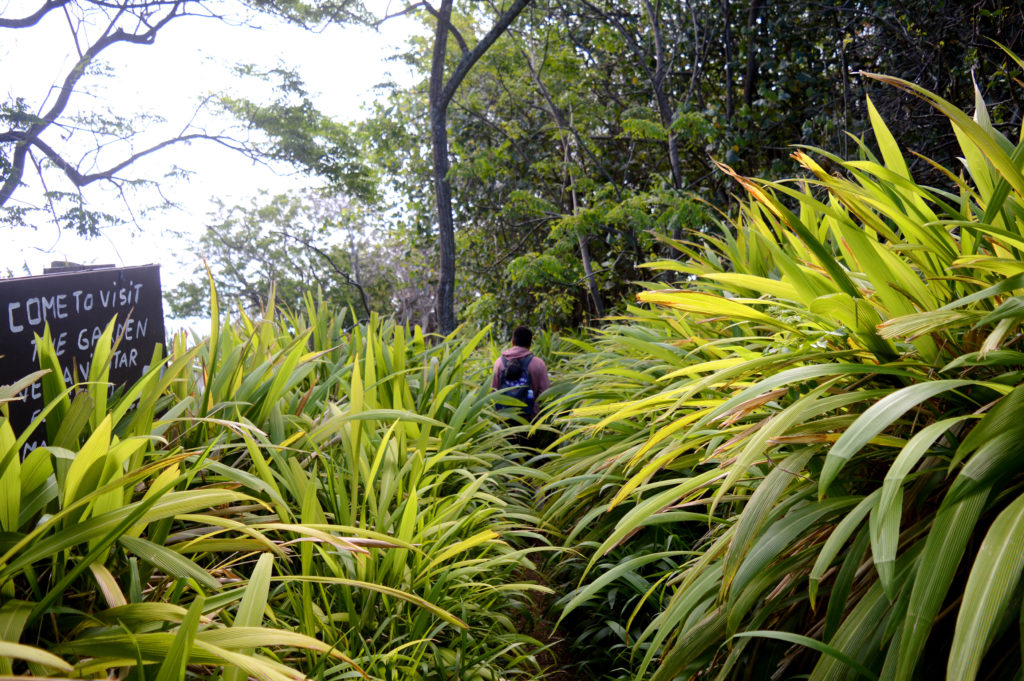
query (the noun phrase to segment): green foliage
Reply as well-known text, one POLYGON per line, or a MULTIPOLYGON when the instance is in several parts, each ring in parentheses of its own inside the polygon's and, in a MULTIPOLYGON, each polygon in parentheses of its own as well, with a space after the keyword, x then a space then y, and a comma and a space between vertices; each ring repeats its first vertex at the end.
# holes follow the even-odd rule
POLYGON ((281 195, 254 199, 250 206, 222 207, 217 223, 209 225, 191 249, 192 260, 203 262, 194 272, 194 280, 182 283, 166 295, 173 314, 180 317, 208 314, 207 278, 212 276, 222 300, 232 307, 241 307, 256 314, 267 302, 272 288, 277 299, 293 309, 302 309, 306 292, 320 290, 331 309, 353 309, 359 318, 367 319, 371 311, 390 311, 398 282, 394 257, 380 235, 369 223, 375 216, 365 214, 353 203, 326 192, 308 192, 301 195, 281 195))
POLYGON ((32 114, 29 109, 28 103, 23 97, 16 97, 8 102, 0 103, 0 122, 8 126, 13 129, 24 129, 35 123, 39 120, 38 117, 32 114))
POLYGON ((113 226, 119 222, 116 217, 105 212, 87 209, 81 193, 63 192, 54 192, 46 192, 46 198, 55 212, 59 213, 57 217, 58 222, 65 227, 84 237, 96 237, 100 235, 103 228, 113 226))
POLYGON ((645 290, 628 316, 578 347, 560 404, 570 428, 546 467, 544 526, 561 531, 564 545, 582 547, 576 561, 560 561, 571 593, 563 602, 564 621, 609 622, 628 649, 585 644, 577 658, 607 660, 602 678, 731 679, 743 668, 746 678, 920 678, 1003 679, 1020 674, 1020 546, 1016 545, 1024 476, 1020 463, 1021 337, 1019 242, 1024 197, 1023 150, 993 127, 980 97, 973 119, 931 92, 897 79, 883 80, 918 95, 953 123, 965 163, 962 176, 940 167, 953 191, 916 184, 894 136, 868 101, 877 153, 864 143, 852 162, 821 151, 796 154, 813 181, 769 182, 733 175, 748 195, 731 228, 717 237, 700 231, 676 243, 686 260, 654 263, 652 267, 681 277, 679 290, 645 290), (671 564, 638 575, 654 545, 682 549, 671 564), (644 596, 623 606, 620 594, 631 591, 644 596))
MULTIPOLYGON (((1024 39, 1012 2, 990 0, 973 5, 941 2, 729 3, 683 0, 655 3, 623 3, 616 0, 582 3, 548 0, 532 3, 506 38, 493 46, 469 74, 450 111, 451 185, 455 197, 459 312, 471 323, 499 323, 500 317, 483 318, 475 296, 489 293, 499 310, 524 304, 537 313, 528 321, 563 328, 595 322, 598 314, 588 279, 580 274, 559 281, 535 279, 529 287, 509 284, 507 264, 536 252, 582 268, 585 249, 599 271, 596 283, 605 312, 618 313, 632 283, 645 277, 642 263, 672 254, 659 239, 700 226, 701 231, 715 232, 713 220, 679 209, 685 204, 724 209, 731 202, 729 180, 714 165, 722 160, 744 174, 776 179, 802 171, 790 156, 794 143, 834 149, 845 159, 857 152, 846 132, 870 128, 866 92, 910 149, 930 149, 941 166, 955 168, 956 143, 944 118, 921 102, 866 78, 864 70, 926 79, 933 90, 961 107, 971 103, 973 70, 991 95, 993 126, 1004 131, 1019 118, 1020 98, 1012 82, 1013 62, 996 44, 965 41, 963 35, 985 35, 1021 51, 1024 39), (548 298, 559 302, 542 310, 548 298)), ((379 168, 401 197, 403 237, 413 234, 429 241, 433 226, 425 113, 426 87, 421 83, 394 94, 363 127, 379 168)), ((429 40, 415 39, 405 59, 426 76, 430 59, 429 40)), ((922 183, 936 186, 946 180, 924 160, 911 156, 908 163, 922 183)), ((469 35, 475 15, 456 18, 469 35)))
POLYGON ((247 0, 246 4, 262 12, 279 16, 292 22, 312 29, 330 22, 345 24, 358 24, 371 22, 372 18, 360 0, 319 0, 312 2, 304 0, 247 0))
POLYGON ((665 141, 668 139, 668 133, 662 125, 655 121, 633 118, 622 120, 623 129, 623 133, 628 136, 633 138, 642 140, 665 141))
POLYGON ((238 68, 239 76, 252 77, 271 82, 277 94, 276 100, 268 104, 259 104, 250 100, 224 96, 220 99, 221 106, 248 126, 248 130, 265 135, 266 142, 256 144, 264 158, 285 162, 323 179, 336 191, 367 202, 373 202, 377 197, 377 186, 371 170, 361 161, 359 142, 350 126, 334 121, 316 109, 301 79, 294 71, 281 67, 265 72, 259 72, 249 64, 238 68))
MULTIPOLYGON (((331 314, 325 302, 306 295, 302 311, 278 316, 271 297, 264 317, 222 322, 217 295, 211 297, 210 338, 190 349, 178 335, 166 360, 159 350, 146 377, 107 398, 105 367, 111 353, 113 322, 98 344, 88 383, 66 388, 59 373, 39 372, 0 392, 4 404, 34 381, 42 380, 48 408, 25 432, 15 433, 3 411, 0 424, 0 674, 67 675, 123 674, 128 678, 182 678, 186 674, 268 678, 484 678, 499 674, 537 676, 536 642, 516 632, 509 614, 525 607, 531 590, 543 589, 520 578, 532 550, 517 547, 531 516, 503 501, 505 484, 522 473, 504 463, 511 450, 490 410, 492 397, 480 379, 488 368, 471 360, 484 335, 428 345, 420 329, 409 330, 376 319, 345 333, 345 317, 331 314), (45 420, 48 443, 20 459, 21 446, 45 420)), ((37 341, 43 366, 58 366, 53 344, 47 335, 37 341)))

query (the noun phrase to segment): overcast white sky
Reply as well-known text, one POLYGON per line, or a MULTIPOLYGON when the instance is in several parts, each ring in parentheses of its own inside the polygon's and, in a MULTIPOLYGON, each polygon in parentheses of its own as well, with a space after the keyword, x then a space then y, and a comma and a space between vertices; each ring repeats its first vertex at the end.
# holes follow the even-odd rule
MULTIPOLYGON (((374 97, 374 86, 390 77, 406 85, 414 79, 400 63, 387 61, 419 27, 409 20, 386 21, 379 32, 333 27, 315 34, 266 17, 259 17, 260 29, 203 19, 172 21, 151 46, 118 45, 103 53, 114 77, 88 81, 72 102, 81 110, 109 108, 120 115, 149 111, 168 119, 168 129, 179 130, 189 119, 199 98, 206 92, 237 89, 239 81, 231 72, 232 64, 249 62, 268 69, 282 63, 299 70, 322 111, 349 121, 360 117, 360 108, 374 97)), ((169 289, 192 270, 177 263, 186 254, 186 245, 170 237, 171 231, 199 232, 206 222, 214 196, 230 204, 245 203, 261 189, 277 193, 303 185, 299 178, 281 176, 211 143, 163 151, 138 167, 137 174, 158 179, 175 164, 195 173, 190 181, 165 182, 162 189, 169 199, 182 204, 182 210, 141 218, 142 232, 134 224, 110 230, 102 238, 86 241, 40 221, 35 231, 23 231, 0 239, 13 247, 0 249, 0 276, 38 274, 54 259, 126 266, 160 262, 164 289, 169 289)), ((64 75, 72 58, 66 42, 67 30, 58 11, 43 25, 30 29, 5 29, 0 36, 0 92, 24 97, 37 108, 52 84, 64 75)), ((41 0, 0 1, 3 16, 29 14, 41 0)), ((103 195, 121 213, 120 201, 112 192, 103 195)), ((33 201, 31 191, 15 196, 33 201)), ((96 187, 89 187, 88 196, 98 198, 96 187)))

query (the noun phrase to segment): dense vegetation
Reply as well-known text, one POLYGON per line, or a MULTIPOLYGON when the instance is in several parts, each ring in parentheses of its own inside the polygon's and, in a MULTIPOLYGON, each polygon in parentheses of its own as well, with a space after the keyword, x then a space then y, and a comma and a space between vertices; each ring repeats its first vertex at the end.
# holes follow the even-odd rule
MULTIPOLYGON (((21 434, 1 420, 0 659, 4 673, 169 678, 540 678, 553 671, 590 679, 933 679, 1007 679, 1020 677, 1024 546, 1021 392, 1024 193, 1024 142, 1014 143, 992 126, 980 93, 973 117, 909 81, 877 77, 926 101, 953 125, 963 170, 932 164, 950 189, 918 184, 885 120, 867 103, 873 135, 850 161, 818 149, 795 153, 807 176, 793 182, 749 179, 721 166, 746 192, 735 216, 712 235, 698 226, 672 243, 680 257, 648 264, 679 287, 648 283, 635 304, 603 328, 579 337, 542 336, 537 350, 560 367, 540 425, 558 438, 545 452, 527 452, 510 445, 509 434, 528 427, 497 421, 486 376, 499 347, 486 331, 435 339, 376 317, 353 327, 308 293, 301 311, 276 310, 272 297, 262 317, 223 321, 213 292, 210 336, 191 347, 182 336, 142 380, 109 398, 104 387, 112 328, 99 345, 89 383, 66 387, 56 371, 4 389, 4 401, 40 377, 50 403, 44 424, 50 444, 19 460, 21 434), (543 650, 553 623, 566 640, 553 670, 543 650)), ((57 362, 48 338, 39 352, 44 370, 57 362)))
MULTIPOLYGON (((698 226, 714 233, 717 211, 728 211, 735 184, 714 165, 723 161, 743 174, 778 180, 801 172, 790 156, 793 144, 812 145, 848 158, 857 152, 855 137, 870 135, 868 95, 905 147, 954 169, 959 148, 944 117, 920 100, 866 77, 863 72, 885 73, 918 83, 964 109, 972 105, 974 78, 984 90, 994 127, 1011 136, 1021 121, 1022 102, 1014 64, 998 44, 1024 54, 1024 16, 1019 3, 996 0, 957 2, 871 0, 769 3, 762 0, 533 1, 466 75, 448 107, 449 173, 455 224, 456 307, 460 322, 506 326, 513 315, 537 327, 565 330, 623 310, 636 282, 650 276, 643 263, 672 254, 663 241, 698 226)), ((195 255, 205 254, 223 291, 236 291, 247 306, 276 279, 280 298, 296 305, 292 290, 307 286, 314 273, 330 284, 331 294, 366 316, 353 281, 362 279, 371 307, 426 326, 435 323, 440 260, 428 104, 435 17, 422 11, 423 30, 399 57, 421 76, 414 86, 386 91, 365 119, 347 127, 331 127, 315 114, 315 101, 294 75, 264 74, 282 95, 273 101, 226 103, 247 126, 270 137, 274 158, 292 158, 298 167, 326 183, 329 197, 259 198, 257 205, 231 209, 211 221, 195 255), (279 206, 293 202, 307 205, 292 229, 281 229, 279 206), (326 200, 357 208, 311 222, 326 200), (269 250, 310 268, 266 267, 269 250), (358 165, 338 150, 358 152, 358 165), (382 189, 375 197, 366 187, 376 181, 382 189), (307 159, 318 144, 325 153, 307 159), (361 239, 358 226, 375 237, 361 239)), ((453 23, 468 49, 482 39, 501 9, 513 3, 454 2, 453 23)), ((173 299, 182 313, 200 313, 207 271, 198 265, 193 283, 173 299)), ((908 154, 908 163, 919 182, 940 187, 947 181, 923 159, 908 154)), ((461 42, 451 37, 446 74, 461 59, 461 42)))
POLYGON ((884 79, 919 95, 952 121, 965 163, 963 173, 939 167, 954 189, 945 191, 916 184, 891 133, 872 109, 875 150, 862 145, 858 159, 846 161, 821 151, 796 154, 812 178, 793 183, 738 179, 748 195, 737 220, 721 237, 678 243, 685 259, 651 264, 681 274, 683 289, 642 291, 637 298, 657 306, 603 330, 572 357, 578 381, 563 401, 572 429, 545 472, 557 481, 549 485, 543 521, 566 532, 566 542, 589 547, 564 572, 575 592, 563 599, 566 611, 590 610, 588 638, 619 643, 622 678, 804 678, 1016 678, 1020 675, 1021 518, 1019 306, 1022 150, 991 127, 982 100, 973 119, 935 96, 900 80, 884 79))
MULTIPOLYGON (((1019 82, 1024 63, 984 35, 1021 48, 1020 10, 1009 3, 769 3, 751 0, 740 22, 730 2, 551 2, 532 4, 478 63, 451 102, 450 125, 463 325, 451 335, 431 334, 434 242, 424 91, 396 91, 357 131, 324 119, 285 70, 282 100, 271 105, 225 99, 221 104, 268 135, 268 151, 330 178, 330 189, 225 208, 200 243, 212 254, 209 278, 179 289, 176 304, 210 312, 206 337, 174 336, 138 383, 107 390, 115 324, 100 339, 85 382, 66 386, 50 336, 37 339, 40 371, 0 390, 0 677, 157 679, 581 679, 650 680, 1021 679, 1024 675, 1024 264, 1024 145, 1019 82), (488 378, 509 324, 545 324, 534 350, 556 370, 539 422, 532 425, 499 420, 488 378), (27 429, 14 429, 7 405, 38 380, 49 406, 27 429), (383 177, 406 205, 388 218, 375 182, 383 177), (21 457, 22 445, 44 431, 48 444, 21 457), (853 74, 852 64, 896 75, 853 74), (373 141, 358 164, 349 153, 373 141)), ((446 33, 463 46, 494 18, 481 6, 454 17, 446 33)), ((0 157, 7 197, 16 190, 14 155, 0 157)), ((406 57, 424 65, 434 53, 425 38, 406 57)), ((305 20, 301 4, 280 4, 278 11, 305 20)), ((0 110, 16 132, 24 110, 0 110)), ((24 130, 0 142, 24 151, 24 130)))
MULTIPOLYGON (((108 402, 104 369, 98 368, 89 385, 67 388, 57 373, 41 377, 51 406, 45 420, 49 444, 19 460, 20 443, 29 437, 0 420, 2 533, 0 543, 0 674, 122 674, 129 678, 181 679, 183 674, 230 679, 347 678, 494 678, 501 673, 538 674, 537 643, 517 631, 514 619, 538 587, 521 579, 538 544, 520 539, 536 523, 508 490, 513 454, 495 426, 488 407, 493 398, 470 367, 483 337, 428 344, 421 333, 378 321, 343 332, 343 319, 309 296, 302 314, 266 310, 266 318, 220 323, 215 309, 209 338, 191 348, 178 336, 168 357, 130 388, 108 402)), ((97 349, 97 368, 108 362, 112 326, 97 349)), ((48 339, 42 339, 41 362, 50 367, 57 360, 48 339)), ((24 386, 5 387, 5 403, 24 386)))

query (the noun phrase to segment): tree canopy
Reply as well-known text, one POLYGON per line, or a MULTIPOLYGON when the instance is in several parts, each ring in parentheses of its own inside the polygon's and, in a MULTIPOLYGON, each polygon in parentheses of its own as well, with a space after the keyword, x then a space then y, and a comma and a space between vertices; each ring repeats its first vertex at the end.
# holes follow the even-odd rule
MULTIPOLYGON (((0 18, 0 30, 30 30, 42 20, 63 14, 81 55, 46 105, 13 93, 1 106, 0 201, 7 224, 24 224, 29 207, 14 199, 27 172, 49 179, 46 210, 60 224, 93 235, 115 218, 87 201, 86 187, 102 181, 125 190, 148 179, 129 174, 133 162, 168 145, 206 139, 268 162, 289 164, 335 194, 337 203, 375 217, 384 242, 402 247, 418 274, 416 304, 447 332, 457 320, 479 323, 517 319, 558 328, 590 323, 617 309, 635 281, 649 278, 644 264, 667 255, 686 227, 713 235, 735 189, 720 162, 748 175, 775 178, 798 171, 790 157, 796 144, 827 148, 847 157, 869 133, 868 96, 908 149, 928 148, 930 159, 913 157, 910 168, 922 182, 949 186, 931 162, 955 166, 955 139, 942 118, 913 97, 864 76, 881 72, 918 82, 960 106, 969 106, 978 81, 997 127, 1007 131, 1021 119, 1022 104, 1007 50, 1024 53, 1021 7, 1005 0, 939 2, 879 0, 771 3, 760 0, 582 0, 519 0, 496 4, 443 2, 386 7, 390 14, 375 15, 360 3, 250 2, 248 6, 305 26, 378 23, 398 14, 416 16, 423 26, 398 58, 414 66, 422 79, 408 88, 392 87, 358 123, 340 122, 318 110, 315 99, 288 64, 268 71, 240 65, 239 77, 259 79, 277 88, 266 100, 225 93, 206 102, 233 117, 237 138, 185 126, 176 138, 142 143, 144 122, 101 111, 86 119, 67 120, 66 103, 95 77, 103 52, 118 43, 149 44, 168 23, 197 15, 216 19, 202 0, 123 5, 68 0, 44 3, 34 14, 0 18), (72 157, 73 142, 88 138, 88 152, 72 157)), ((326 282, 335 268, 313 251, 308 264, 326 282)), ((231 206, 214 222, 227 230, 231 206)))
MULTIPOLYGON (((746 174, 776 178, 799 170, 789 157, 800 144, 852 152, 859 138, 870 137, 867 97, 892 124, 893 134, 913 149, 926 147, 935 162, 952 166, 956 141, 947 123, 916 98, 865 77, 864 72, 887 73, 915 80, 927 70, 926 86, 963 107, 973 102, 973 80, 981 83, 997 126, 1007 130, 1021 120, 1020 94, 1012 80, 1013 61, 1000 45, 1019 51, 1024 47, 1020 6, 1006 2, 806 2, 778 3, 695 0, 625 3, 610 0, 578 2, 547 1, 531 4, 469 74, 449 107, 450 171, 459 276, 456 298, 461 319, 484 322, 522 315, 535 325, 574 326, 619 305, 632 282, 647 277, 641 265, 668 252, 663 245, 685 226, 716 232, 716 213, 727 206, 734 186, 716 164, 725 163, 746 174)), ((394 156, 381 169, 388 183, 408 189, 405 219, 420 222, 419 233, 433 229, 414 175, 424 172, 422 88, 394 93, 366 126, 394 156)), ((925 158, 910 163, 924 182, 947 183, 925 158)), ((413 54, 426 75, 429 56, 422 42, 413 54)))
POLYGON ((88 114, 71 106, 72 99, 86 96, 91 83, 104 75, 104 56, 115 47, 152 45, 170 24, 197 17, 213 18, 217 14, 204 0, 161 0, 98 2, 87 0, 47 0, 31 13, 16 16, 0 15, 0 32, 8 35, 15 30, 27 33, 49 31, 46 35, 63 34, 64 44, 52 44, 52 51, 65 50, 70 59, 56 83, 36 82, 33 95, 10 92, 0 104, 0 206, 5 224, 25 227, 26 217, 33 209, 41 209, 62 226, 87 235, 97 235, 102 227, 114 221, 114 216, 90 206, 83 193, 93 183, 109 183, 123 193, 130 186, 145 181, 126 172, 138 161, 171 145, 205 140, 238 148, 238 143, 224 136, 186 124, 176 136, 154 140, 145 134, 146 120, 102 109, 88 114), (45 208, 16 200, 29 172, 37 174, 45 193, 45 208), (59 21, 64 26, 58 30, 53 26, 59 21))

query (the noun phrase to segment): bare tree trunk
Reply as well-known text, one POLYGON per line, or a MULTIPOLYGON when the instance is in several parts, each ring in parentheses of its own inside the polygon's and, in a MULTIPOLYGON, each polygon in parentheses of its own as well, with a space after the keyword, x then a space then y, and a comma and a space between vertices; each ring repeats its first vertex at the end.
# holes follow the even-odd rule
MULTIPOLYGON (((563 158, 566 169, 564 183, 569 189, 572 202, 571 211, 574 216, 578 214, 578 199, 569 165, 571 158, 571 145, 573 140, 580 144, 579 136, 575 129, 571 111, 568 121, 564 113, 554 102, 535 65, 533 53, 523 53, 535 83, 559 129, 561 143, 563 147, 563 158)), ((589 249, 588 237, 578 232, 576 233, 589 294, 598 317, 603 317, 605 313, 603 305, 593 272, 591 256, 589 249)))
POLYGON ((765 4, 765 0, 751 0, 747 23, 747 53, 746 70, 744 80, 744 101, 747 106, 752 106, 756 92, 758 72, 757 52, 754 38, 757 32, 757 21, 765 4))
POLYGON ((353 274, 353 278, 354 284, 357 289, 368 320, 372 314, 367 295, 363 283, 359 266, 359 261, 358 250, 356 246, 354 237, 350 236, 349 245, 353 274))
POLYGON ((724 26, 725 74, 726 117, 731 124, 734 114, 733 87, 732 60, 732 43, 729 0, 721 0, 724 26))
POLYGON ((678 149, 678 141, 671 129, 675 119, 674 112, 664 88, 664 81, 668 72, 661 29, 660 14, 660 0, 655 0, 656 5, 652 5, 651 0, 642 0, 645 12, 652 32, 654 43, 654 71, 650 67, 651 55, 646 51, 632 31, 633 26, 628 26, 618 19, 587 0, 582 0, 585 6, 604 20, 615 27, 634 55, 637 63, 645 72, 655 98, 661 122, 666 131, 672 183, 675 189, 682 189, 682 180, 678 149))
MULTIPOLYGON (((577 237, 589 293, 598 317, 605 317, 605 312, 593 271, 591 256, 589 249, 589 237, 578 230, 577 237)), ((570 132, 563 130, 561 135, 564 153, 564 159, 566 167, 566 178, 570 191, 572 203, 572 212, 574 216, 578 215, 579 209, 578 197, 572 173, 569 169, 569 163, 571 159, 570 142, 570 132)), ((569 126, 572 127, 571 112, 569 126)), ((561 119, 556 113, 556 118, 561 119)))
POLYGON ((432 148, 433 177, 438 224, 438 233, 440 262, 437 301, 438 322, 442 333, 446 335, 455 329, 454 296, 455 250, 454 245, 454 229, 450 185, 447 178, 449 167, 446 119, 447 103, 443 98, 444 82, 444 70, 453 0, 442 0, 438 14, 429 86, 430 131, 432 148))
POLYGON ((657 7, 653 6, 650 0, 642 0, 652 32, 655 50, 655 70, 650 79, 655 96, 662 124, 666 128, 668 150, 673 188, 677 190, 682 189, 682 180, 678 148, 678 141, 672 129, 675 117, 664 87, 664 81, 667 69, 660 18, 660 1, 657 7))
MULTIPOLYGON (((597 285, 592 266, 591 255, 589 249, 589 238, 578 231, 577 236, 582 262, 590 296, 594 306, 597 317, 605 317, 605 312, 597 285)), ((577 196, 575 188, 571 188, 574 216, 578 211, 577 196)))
POLYGON ((447 177, 450 166, 448 154, 447 108, 454 94, 472 67, 532 0, 515 0, 501 15, 485 36, 470 51, 461 35, 450 24, 453 0, 443 0, 438 10, 428 7, 437 22, 429 83, 429 114, 436 210, 437 209, 440 268, 437 295, 437 313, 439 329, 444 336, 454 331, 456 326, 454 294, 455 290, 455 251, 454 228, 450 185, 447 177), (451 75, 445 80, 444 73, 449 35, 454 35, 462 50, 462 55, 451 75))
POLYGON ((705 108, 703 90, 697 86, 699 78, 702 72, 702 64, 705 63, 708 49, 707 30, 703 22, 698 23, 696 10, 694 1, 688 3, 694 39, 693 51, 691 57, 691 75, 686 94, 683 100, 683 106, 687 108, 691 99, 696 93, 698 110, 705 108))

